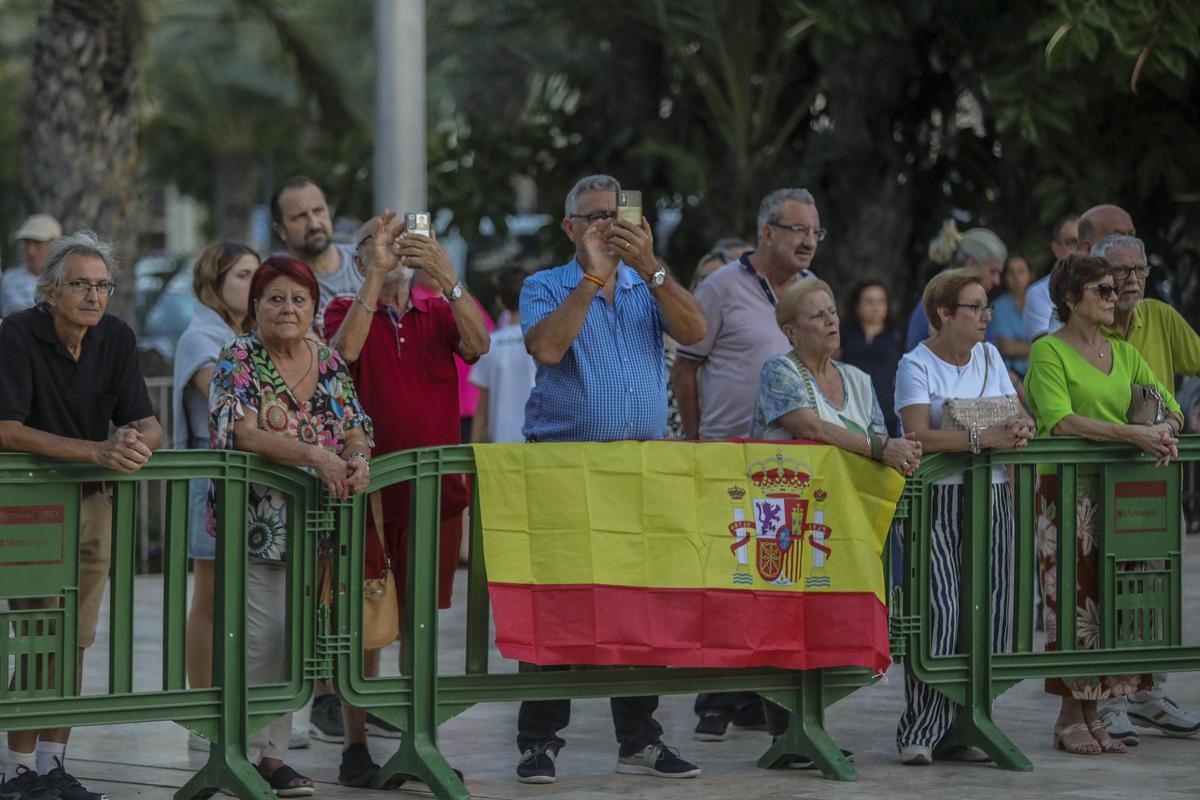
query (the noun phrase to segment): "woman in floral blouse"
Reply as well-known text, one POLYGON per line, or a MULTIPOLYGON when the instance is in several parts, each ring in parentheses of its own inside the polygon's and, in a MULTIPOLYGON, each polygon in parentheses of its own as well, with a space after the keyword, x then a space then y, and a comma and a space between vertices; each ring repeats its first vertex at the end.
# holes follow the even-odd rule
MULTIPOLYGON (((222 351, 211 380, 209 425, 212 448, 252 451, 283 464, 305 468, 318 475, 336 501, 367 489, 372 425, 357 399, 347 366, 335 350, 308 337, 319 300, 319 285, 307 264, 289 257, 273 257, 264 262, 251 281, 249 307, 257 325, 255 332, 235 339, 222 351)), ((287 509, 286 497, 265 486, 250 485, 249 568, 247 578, 247 656, 250 682, 259 684, 286 681, 285 660, 287 509)), ((289 713, 252 736, 250 758, 259 758, 258 768, 280 798, 313 795, 313 782, 283 763, 292 723, 289 713)), ((210 495, 209 531, 215 536, 214 498, 210 495)))

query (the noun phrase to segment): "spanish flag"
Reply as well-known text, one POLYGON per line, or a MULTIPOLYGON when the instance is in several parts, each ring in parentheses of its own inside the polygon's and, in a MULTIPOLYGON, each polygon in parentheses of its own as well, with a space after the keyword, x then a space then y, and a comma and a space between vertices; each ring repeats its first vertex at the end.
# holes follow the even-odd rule
POLYGON ((486 567, 499 649, 504 657, 542 665, 567 664, 727 667, 770 666, 793 669, 859 665, 882 673, 890 662, 881 552, 905 480, 900 474, 873 461, 825 444, 726 442, 653 442, 502 444, 475 446, 486 567))

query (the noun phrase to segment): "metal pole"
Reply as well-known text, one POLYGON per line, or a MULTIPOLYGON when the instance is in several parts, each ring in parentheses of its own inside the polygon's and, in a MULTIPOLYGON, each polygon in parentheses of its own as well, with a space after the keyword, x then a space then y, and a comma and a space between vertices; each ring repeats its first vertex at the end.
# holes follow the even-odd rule
POLYGON ((374 190, 375 212, 390 208, 398 212, 427 210, 426 158, 425 39, 426 8, 424 0, 375 0, 377 68, 376 88, 374 174, 374 190))

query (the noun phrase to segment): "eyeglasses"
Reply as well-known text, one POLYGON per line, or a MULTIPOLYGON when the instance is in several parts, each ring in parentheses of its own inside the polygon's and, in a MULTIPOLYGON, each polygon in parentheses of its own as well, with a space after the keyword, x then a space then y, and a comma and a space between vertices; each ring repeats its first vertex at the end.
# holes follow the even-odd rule
POLYGON ((1139 278, 1143 278, 1147 277, 1150 271, 1150 266, 1147 264, 1137 264, 1130 267, 1112 267, 1112 273, 1117 280, 1124 281, 1132 274, 1139 278))
POLYGON ((1095 290, 1102 300, 1107 300, 1114 296, 1116 289, 1113 285, 1106 284, 1085 286, 1083 291, 1091 290, 1095 290))
POLYGON ((838 311, 823 310, 807 317, 810 322, 827 321, 837 321, 839 318, 838 311))
POLYGON ((827 230, 820 227, 814 228, 801 224, 785 224, 778 222, 767 222, 768 225, 795 233, 805 238, 810 236, 819 242, 823 241, 827 235, 827 230))
POLYGON ((66 282, 64 285, 74 294, 80 296, 87 296, 93 289, 100 295, 112 296, 115 292, 117 288, 117 283, 112 281, 104 281, 94 284, 85 280, 80 279, 66 282))
POLYGON ((573 219, 585 219, 589 225, 597 222, 615 219, 615 212, 603 210, 592 212, 588 214, 570 214, 569 217, 573 219))
POLYGON ((970 304, 964 304, 958 303, 955 308, 965 308, 970 309, 977 318, 981 318, 986 315, 990 316, 994 314, 994 306, 989 304, 982 304, 978 303, 970 304))

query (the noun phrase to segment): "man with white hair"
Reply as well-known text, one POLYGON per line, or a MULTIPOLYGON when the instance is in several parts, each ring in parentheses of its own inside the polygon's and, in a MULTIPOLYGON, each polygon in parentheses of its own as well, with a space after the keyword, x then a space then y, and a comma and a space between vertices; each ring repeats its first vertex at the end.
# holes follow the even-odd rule
MULTIPOLYGON (((1112 265, 1117 293, 1113 327, 1105 331, 1108 336, 1126 340, 1141 354, 1163 386, 1174 387, 1176 375, 1194 376, 1200 374, 1200 338, 1190 324, 1169 304, 1144 297, 1146 281, 1150 271, 1143 241, 1133 236, 1113 233, 1091 245, 1090 254, 1104 258, 1112 265)), ((1200 733, 1200 716, 1181 708, 1165 696, 1162 686, 1166 676, 1156 674, 1153 689, 1135 694, 1128 700, 1124 697, 1101 701, 1099 711, 1112 736, 1129 745, 1138 743, 1138 735, 1133 726, 1156 729, 1169 736, 1184 737, 1200 733)))
MULTIPOLYGON (((61 460, 89 463, 131 474, 144 467, 162 437, 139 365, 135 334, 122 320, 104 313, 115 287, 115 262, 110 244, 88 231, 58 239, 50 248, 37 282, 36 306, 6 318, 0 332, 0 451, 24 452, 61 460)), ((9 731, 3 797, 27 800, 58 797, 62 800, 108 800, 106 795, 87 790, 63 768, 70 727, 35 731, 9 731)), ((83 650, 93 643, 110 562, 112 509, 110 491, 103 483, 82 484, 79 508, 78 675, 82 675, 83 650)), ((8 599, 13 609, 58 608, 58 598, 8 599)))
POLYGON ((39 213, 28 217, 14 236, 14 241, 20 242, 23 248, 25 261, 23 265, 6 270, 0 280, 0 316, 6 317, 33 306, 38 278, 42 273, 45 259, 50 245, 62 235, 61 226, 55 218, 47 214, 39 213))
MULTIPOLYGON (((459 444, 460 436, 456 355, 471 364, 489 349, 489 337, 479 308, 458 279, 443 249, 430 237, 402 233, 403 227, 390 211, 364 225, 352 258, 364 280, 356 295, 333 298, 324 309, 324 330, 350 367, 360 402, 375 422, 375 455, 413 448, 459 444), (442 297, 412 293, 414 269, 423 271, 442 291, 442 297)), ((388 560, 403 604, 408 547, 409 483, 383 489, 380 505, 381 521, 371 515, 366 570, 374 578, 388 560), (374 526, 381 522, 388 553, 379 552, 374 526)), ((384 721, 368 716, 364 710, 342 705, 344 744, 338 780, 346 786, 364 787, 379 769, 367 749, 367 732, 390 737, 400 733, 384 721)), ((469 500, 461 475, 443 477, 440 526, 439 607, 449 608, 462 531, 462 513, 469 500)), ((379 650, 365 653, 364 675, 378 675, 379 650)))
MULTIPOLYGON (((749 436, 761 369, 768 358, 787 352, 791 347, 775 322, 776 299, 792 284, 814 276, 810 268, 819 244, 826 236, 813 195, 803 188, 780 188, 769 193, 761 201, 757 218, 757 247, 716 269, 695 290, 695 297, 706 318, 707 334, 701 341, 678 349, 678 357, 671 372, 685 439, 718 440, 749 436)), ((753 692, 725 692, 698 694, 693 708, 699 719, 693 736, 700 741, 724 741, 729 724, 750 729, 765 724, 761 700, 753 692)))

